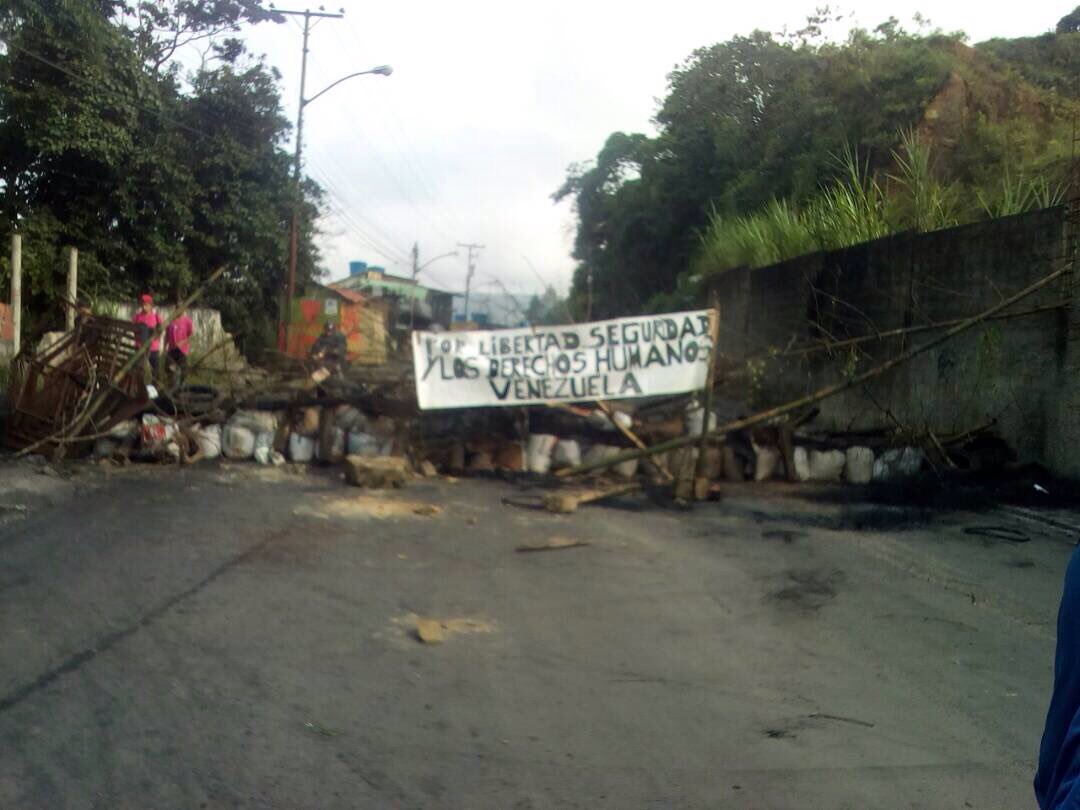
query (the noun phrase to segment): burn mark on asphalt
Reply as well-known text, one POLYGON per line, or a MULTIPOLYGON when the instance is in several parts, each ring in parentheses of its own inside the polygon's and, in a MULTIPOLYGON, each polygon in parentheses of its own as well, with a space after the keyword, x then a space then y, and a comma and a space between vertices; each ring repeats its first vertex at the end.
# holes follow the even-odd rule
POLYGON ((838 590, 846 581, 846 575, 839 569, 809 568, 811 569, 789 569, 783 573, 783 585, 766 595, 766 599, 788 609, 799 612, 815 612, 837 597, 838 590))

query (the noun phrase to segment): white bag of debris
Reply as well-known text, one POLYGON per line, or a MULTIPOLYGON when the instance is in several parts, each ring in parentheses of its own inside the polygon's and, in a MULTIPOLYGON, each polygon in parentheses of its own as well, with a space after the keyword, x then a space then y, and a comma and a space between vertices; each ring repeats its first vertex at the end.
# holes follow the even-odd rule
POLYGON ((290 434, 288 447, 289 451, 289 457, 293 462, 300 463, 309 463, 314 459, 316 441, 310 437, 294 432, 290 434))
POLYGON ((795 446, 793 453, 793 462, 795 477, 798 481, 803 482, 810 480, 809 454, 804 446, 795 446))
POLYGON ((108 432, 108 438, 120 440, 135 438, 139 431, 139 424, 134 420, 123 420, 114 425, 108 432))
POLYGON ((550 470, 552 461, 552 453, 558 441, 557 436, 546 434, 532 434, 529 438, 527 448, 527 467, 530 472, 543 474, 550 470))
POLYGON ((555 446, 552 454, 551 463, 552 467, 556 469, 575 466, 581 463, 581 448, 578 441, 571 439, 560 439, 555 446))
MULTIPOLYGON (((640 461, 639 459, 631 459, 614 465, 612 468, 616 475, 626 479, 631 479, 636 475, 640 461)), ((619 448, 620 453, 623 448, 619 448)))
POLYGON ((921 448, 909 447, 888 449, 874 461, 872 479, 876 481, 885 481, 906 478, 916 475, 920 470, 926 455, 921 448))
POLYGON ((222 454, 227 458, 233 460, 242 460, 251 458, 255 448, 255 433, 247 427, 229 422, 222 432, 222 454))
POLYGON ((339 462, 344 459, 346 447, 346 432, 338 427, 333 427, 333 435, 329 449, 329 453, 324 456, 322 442, 316 442, 316 458, 320 461, 331 463, 339 462))
POLYGON ((613 409, 610 418, 607 413, 600 409, 593 409, 586 418, 587 423, 591 426, 600 430, 611 431, 617 430, 616 424, 624 429, 630 429, 633 424, 633 418, 630 414, 617 410, 613 409))
POLYGON ((271 462, 272 449, 268 446, 255 447, 254 454, 254 458, 257 463, 261 465, 269 465, 271 462))
POLYGON ((366 432, 350 430, 347 435, 347 447, 349 455, 356 455, 368 457, 379 455, 379 440, 374 436, 366 432))
MULTIPOLYGON (((752 444, 755 454, 754 481, 765 481, 775 476, 780 463, 780 454, 777 448, 765 445, 752 444)), ((700 424, 698 430, 700 431, 700 424)))
POLYGON ((268 432, 272 434, 277 430, 278 422, 275 412, 270 411, 248 410, 238 410, 228 419, 228 424, 244 427, 254 434, 268 432))
POLYGON ((827 451, 811 450, 809 454, 808 464, 809 468, 809 480, 818 481, 840 481, 846 461, 845 452, 838 450, 831 450, 827 451))
POLYGON ((872 449, 865 447, 858 446, 847 448, 845 455, 846 459, 844 473, 845 480, 853 484, 866 484, 872 480, 874 464, 874 455, 872 449))
POLYGON ((254 448, 256 451, 262 448, 272 448, 274 440, 275 432, 271 431, 260 431, 255 433, 254 448))
POLYGON ((195 429, 195 436, 201 458, 208 459, 218 458, 221 454, 222 444, 222 427, 218 424, 200 426, 195 429))
MULTIPOLYGON (((692 403, 687 409, 686 418, 686 435, 693 436, 700 436, 704 425, 704 408, 696 403, 692 403)), ((717 417, 714 411, 709 413, 709 430, 715 429, 717 425, 717 417)))

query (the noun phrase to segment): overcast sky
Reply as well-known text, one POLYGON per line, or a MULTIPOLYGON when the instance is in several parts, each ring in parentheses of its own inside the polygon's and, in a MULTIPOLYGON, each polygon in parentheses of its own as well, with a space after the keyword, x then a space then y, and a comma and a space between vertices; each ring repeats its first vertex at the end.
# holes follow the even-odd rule
MULTIPOLYGON (((345 8, 345 18, 323 20, 312 30, 307 97, 345 74, 383 64, 393 66, 393 76, 360 76, 339 86, 306 108, 304 169, 329 191, 330 213, 323 219, 320 246, 331 279, 341 278, 353 258, 383 265, 391 272, 408 273, 411 244, 419 243, 421 264, 463 242, 482 243, 474 289, 495 292, 503 286, 518 293, 542 289, 545 282, 566 291, 574 264, 570 256, 574 221, 569 201, 555 206, 549 196, 562 183, 569 163, 591 159, 612 131, 653 132, 650 120, 665 89, 665 75, 695 49, 756 29, 798 28, 819 1, 746 3, 671 1, 643 4, 605 0, 551 0, 542 4, 474 1, 436 2, 335 0, 326 10, 345 8)), ((893 13, 906 25, 919 9, 944 30, 964 29, 974 42, 992 37, 1034 35, 1050 30, 1073 4, 1032 0, 1022 4, 867 2, 839 7, 870 29, 893 13)), ((250 47, 280 69, 287 115, 294 120, 300 72, 301 29, 298 17, 283 25, 265 24, 245 32, 250 47)), ((456 291, 463 290, 466 268, 463 255, 436 261, 420 275, 430 285, 456 291)), ((279 0, 278 8, 305 8, 279 0)))

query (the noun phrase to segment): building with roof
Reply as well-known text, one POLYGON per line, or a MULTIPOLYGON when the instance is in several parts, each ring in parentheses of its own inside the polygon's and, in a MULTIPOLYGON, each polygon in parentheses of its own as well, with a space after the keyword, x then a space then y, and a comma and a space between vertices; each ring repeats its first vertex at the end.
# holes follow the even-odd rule
POLYGON ((454 294, 420 285, 415 279, 388 274, 382 267, 369 266, 362 262, 350 262, 350 275, 344 279, 334 282, 330 286, 337 290, 363 294, 367 299, 386 301, 388 309, 388 328, 397 335, 407 333, 412 329, 449 328, 453 318, 454 294))

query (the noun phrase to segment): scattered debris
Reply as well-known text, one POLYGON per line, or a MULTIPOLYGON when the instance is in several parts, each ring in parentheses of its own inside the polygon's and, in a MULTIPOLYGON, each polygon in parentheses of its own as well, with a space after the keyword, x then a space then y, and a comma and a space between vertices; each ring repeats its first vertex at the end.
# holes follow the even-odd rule
POLYGON ((441 643, 444 639, 443 628, 439 621, 432 619, 418 618, 416 621, 416 631, 418 639, 427 644, 441 643))
POLYGON ((418 515, 431 517, 436 516, 442 513, 442 507, 432 504, 423 504, 414 508, 413 512, 418 515))
POLYGON ((543 542, 535 544, 524 544, 516 547, 515 551, 521 553, 527 553, 560 550, 588 546, 589 542, 561 536, 555 536, 543 542))
POLYGON ((567 514, 575 512, 579 506, 612 497, 633 492, 640 489, 640 483, 634 483, 618 485, 604 489, 580 490, 571 492, 561 491, 546 494, 543 499, 544 507, 547 511, 559 514, 567 514))
POLYGON ((401 457, 387 456, 366 457, 358 456, 347 456, 344 462, 346 482, 354 486, 369 488, 400 488, 406 486, 409 477, 407 460, 401 457))

